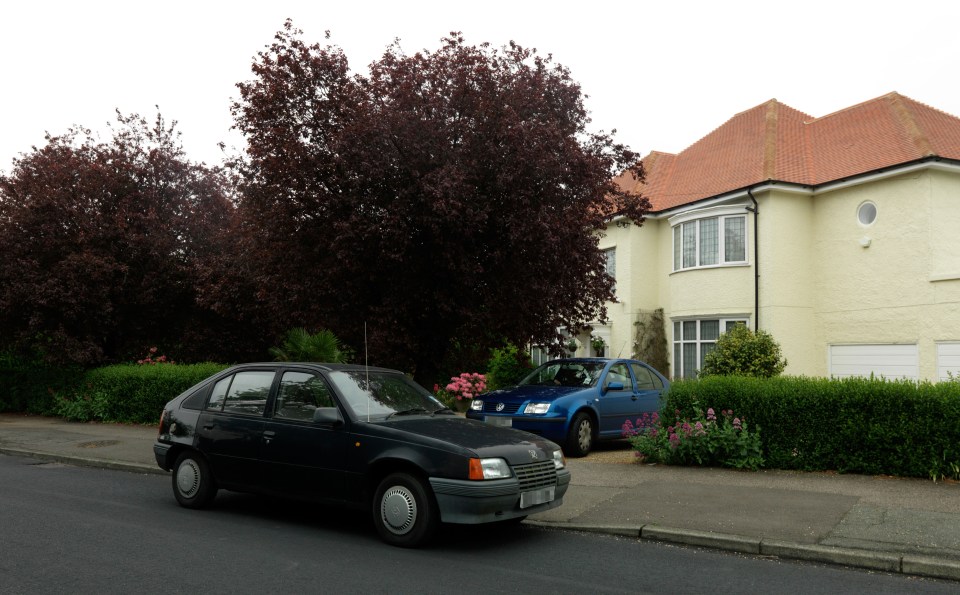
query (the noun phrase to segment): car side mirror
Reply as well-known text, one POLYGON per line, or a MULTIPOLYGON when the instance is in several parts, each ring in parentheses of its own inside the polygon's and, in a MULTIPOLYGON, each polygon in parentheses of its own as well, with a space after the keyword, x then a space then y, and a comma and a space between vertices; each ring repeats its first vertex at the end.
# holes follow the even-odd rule
POLYGON ((339 410, 335 407, 319 407, 314 411, 313 418, 314 423, 335 426, 339 426, 344 422, 339 410))
POLYGON ((604 387, 604 393, 611 391, 620 391, 624 390, 624 383, 615 381, 611 382, 604 387))

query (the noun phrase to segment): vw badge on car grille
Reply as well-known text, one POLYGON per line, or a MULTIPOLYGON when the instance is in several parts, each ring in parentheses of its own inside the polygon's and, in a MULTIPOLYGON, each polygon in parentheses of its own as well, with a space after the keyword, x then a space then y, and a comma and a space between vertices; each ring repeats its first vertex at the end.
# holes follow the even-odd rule
POLYGON ((505 406, 505 404, 503 403, 498 403, 496 406, 496 410, 497 412, 501 412, 504 410, 505 406))

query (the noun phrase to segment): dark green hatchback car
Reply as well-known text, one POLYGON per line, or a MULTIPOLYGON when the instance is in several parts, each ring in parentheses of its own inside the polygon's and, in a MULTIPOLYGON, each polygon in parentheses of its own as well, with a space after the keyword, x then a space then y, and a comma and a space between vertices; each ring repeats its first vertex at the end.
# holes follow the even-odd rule
POLYGON ((547 439, 517 430, 493 426, 458 416, 400 371, 339 364, 291 363, 249 363, 226 369, 183 393, 165 405, 154 450, 159 467, 172 471, 173 493, 182 507, 201 508, 212 502, 219 488, 327 502, 369 510, 380 537, 392 545, 414 547, 428 539, 440 522, 470 524, 516 520, 560 505, 571 479, 559 446, 547 439))

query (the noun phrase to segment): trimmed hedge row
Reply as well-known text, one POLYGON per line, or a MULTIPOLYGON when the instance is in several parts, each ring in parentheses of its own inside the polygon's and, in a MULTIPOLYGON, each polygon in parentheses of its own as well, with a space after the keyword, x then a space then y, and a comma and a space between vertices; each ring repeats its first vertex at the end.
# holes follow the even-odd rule
POLYGON ((753 428, 760 428, 765 460, 764 467, 804 471, 833 470, 841 472, 939 478, 953 475, 960 460, 960 382, 933 383, 856 378, 842 380, 800 377, 780 377, 765 379, 729 376, 714 376, 696 380, 678 380, 671 385, 663 415, 671 420, 677 409, 684 416, 692 416, 695 408, 732 409, 738 417, 747 419, 753 428))
POLYGON ((80 367, 56 367, 27 363, 8 354, 0 354, 0 412, 23 412, 41 415, 53 414, 56 401, 56 395, 79 385, 84 373, 80 367))
POLYGON ((53 412, 67 419, 78 421, 95 421, 152 424, 157 423, 165 403, 202 380, 228 367, 227 365, 214 363, 196 364, 160 364, 150 365, 120 364, 89 370, 84 374, 80 383, 57 399, 53 412))

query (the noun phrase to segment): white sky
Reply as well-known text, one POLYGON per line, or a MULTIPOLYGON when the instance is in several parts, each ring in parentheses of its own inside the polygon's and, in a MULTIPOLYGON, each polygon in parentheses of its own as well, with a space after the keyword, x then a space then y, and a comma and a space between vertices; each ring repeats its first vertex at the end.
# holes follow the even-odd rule
POLYGON ((250 63, 289 16, 308 42, 325 43, 324 30, 331 30, 331 42, 343 47, 353 70, 361 72, 397 37, 407 52, 439 48, 441 37, 454 30, 462 31, 468 43, 490 42, 497 47, 513 40, 569 67, 586 94, 594 131, 617 129, 616 138, 643 155, 652 150, 679 152, 736 114, 773 98, 816 117, 895 91, 960 117, 960 43, 956 38, 960 1, 946 0, 907 3, 889 1, 672 0, 619 2, 604 0, 489 0, 466 3, 453 0, 362 1, 338 0, 183 1, 32 0, 6 3, 0 11, 0 56, 3 63, 0 98, 0 171, 10 172, 12 158, 43 144, 45 130, 58 135, 75 123, 103 132, 117 109, 154 119, 157 104, 165 118, 178 121, 188 158, 219 165, 223 156, 216 144, 240 145, 241 139, 230 130, 229 102, 237 96, 236 82, 251 79, 250 63))

